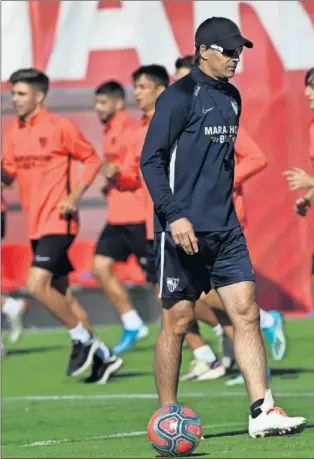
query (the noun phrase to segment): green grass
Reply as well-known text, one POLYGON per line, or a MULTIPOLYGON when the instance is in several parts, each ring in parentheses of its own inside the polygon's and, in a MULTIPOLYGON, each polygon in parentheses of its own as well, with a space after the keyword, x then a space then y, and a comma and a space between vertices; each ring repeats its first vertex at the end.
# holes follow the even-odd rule
MULTIPOLYGON (((152 355, 157 329, 154 325, 148 339, 138 344, 132 353, 125 355, 125 363, 118 377, 105 386, 85 385, 80 378, 65 378, 65 372, 69 351, 69 341, 65 331, 27 333, 16 347, 8 348, 13 352, 5 357, 2 366, 2 457, 49 458, 156 457, 144 433, 150 416, 159 406, 154 397, 132 398, 132 394, 156 394, 152 371, 152 355), (54 400, 36 399, 25 399, 25 396, 41 396, 81 396, 77 399, 59 398, 54 400), (127 394, 128 398, 123 399, 120 394, 127 394), (35 446, 24 446, 43 441, 35 446), (125 433, 131 436, 117 435, 125 433)), ((247 429, 248 403, 243 385, 230 388, 225 386, 225 378, 217 381, 185 382, 180 385, 180 402, 187 404, 198 413, 204 426, 205 439, 197 449, 195 456, 222 458, 302 457, 307 458, 313 457, 314 429, 309 427, 300 436, 271 438, 262 440, 252 440, 243 431, 247 429)), ((314 424, 314 362, 313 353, 314 319, 288 321, 286 325, 289 342, 287 357, 280 363, 270 360, 270 365, 276 374, 270 382, 277 403, 291 414, 307 416, 309 424, 314 424)), ((99 335, 111 346, 119 339, 120 328, 99 328, 99 335)), ((184 349, 183 370, 187 369, 191 356, 190 350, 184 349)), ((207 337, 215 347, 215 339, 209 330, 205 329, 207 337)))

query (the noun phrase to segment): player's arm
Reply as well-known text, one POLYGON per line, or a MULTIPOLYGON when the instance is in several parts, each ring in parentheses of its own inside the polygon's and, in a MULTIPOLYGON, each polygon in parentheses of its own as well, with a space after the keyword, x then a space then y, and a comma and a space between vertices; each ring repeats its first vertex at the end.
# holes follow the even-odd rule
POLYGON ((1 180, 6 186, 10 186, 14 181, 16 177, 16 168, 12 153, 11 140, 10 142, 11 136, 10 131, 4 134, 2 149, 1 172, 1 180))
POLYGON ((287 179, 288 185, 291 191, 296 191, 302 189, 310 189, 314 187, 314 176, 308 173, 303 169, 297 168, 293 168, 295 169, 285 171, 283 174, 287 179))
POLYGON ((235 188, 243 184, 247 180, 253 176, 260 172, 267 167, 267 160, 264 154, 257 144, 253 140, 244 129, 240 127, 237 140, 235 146, 235 154, 237 161, 235 168, 235 172, 234 185, 235 188))
POLYGON ((65 200, 60 205, 61 212, 63 215, 75 212, 77 211, 77 205, 82 196, 94 180, 99 172, 102 164, 100 159, 91 143, 87 140, 75 125, 68 120, 64 120, 61 130, 61 140, 64 153, 69 152, 73 158, 79 161, 83 164, 83 172, 77 185, 65 200))
POLYGON ((172 151, 178 138, 183 131, 187 123, 191 100, 191 95, 181 91, 175 90, 173 86, 161 94, 156 105, 156 110, 149 127, 144 144, 141 160, 141 171, 153 201, 156 209, 170 225, 170 231, 176 245, 180 245, 187 254, 191 255, 198 252, 198 245, 196 236, 191 222, 187 219, 184 211, 179 204, 171 189, 169 182, 168 171, 172 151))
POLYGON ((164 217, 169 224, 185 216, 183 210, 178 203, 170 187, 168 173, 171 152, 180 134, 184 129, 188 118, 189 103, 189 99, 186 94, 181 94, 170 89, 161 94, 156 104, 156 109, 148 130, 144 144, 140 163, 142 174, 154 203, 155 207, 164 217))
POLYGON ((124 191, 135 190, 141 187, 141 175, 140 166, 141 152, 143 147, 144 141, 144 137, 142 131, 134 132, 133 130, 126 137, 126 146, 125 144, 126 151, 123 162, 119 166, 118 172, 116 178, 116 186, 119 190, 124 191))

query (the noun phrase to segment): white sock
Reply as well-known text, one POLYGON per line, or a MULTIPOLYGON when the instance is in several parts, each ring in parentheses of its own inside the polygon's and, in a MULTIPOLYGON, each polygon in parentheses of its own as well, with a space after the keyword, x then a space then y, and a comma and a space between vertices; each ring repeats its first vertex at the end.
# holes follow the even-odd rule
POLYGON ((77 326, 75 328, 71 329, 68 330, 70 336, 73 342, 74 341, 79 341, 84 344, 88 342, 91 338, 91 334, 84 328, 81 322, 79 322, 77 326))
POLYGON ((108 360, 110 356, 110 352, 107 346, 102 342, 101 342, 99 347, 96 352, 96 355, 102 359, 103 361, 107 361, 108 360))
POLYGON ((215 362, 217 359, 216 355, 213 352, 209 345, 204 345, 194 350, 193 353, 195 357, 197 360, 201 360, 206 362, 211 363, 215 362))
POLYGON ((214 327, 212 327, 212 329, 215 335, 219 337, 223 335, 223 329, 221 325, 219 324, 214 327))
POLYGON ((7 316, 12 318, 16 316, 21 310, 22 304, 23 304, 23 300, 19 299, 11 298, 13 297, 8 297, 6 300, 2 309, 2 312, 7 316))
POLYGON ((263 329, 272 327, 274 324, 274 319, 272 315, 268 312, 262 309, 260 309, 260 327, 263 329))
POLYGON ((143 322, 136 310, 132 310, 128 312, 121 315, 121 319, 123 323, 125 329, 130 330, 136 330, 140 328, 143 324, 143 322))

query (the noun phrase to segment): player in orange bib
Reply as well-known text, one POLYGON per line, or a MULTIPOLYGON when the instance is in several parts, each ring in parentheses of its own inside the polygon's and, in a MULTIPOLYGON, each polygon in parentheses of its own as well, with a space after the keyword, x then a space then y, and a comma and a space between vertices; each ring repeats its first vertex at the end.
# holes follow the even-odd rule
MULTIPOLYGON (((289 187, 291 191, 306 190, 304 195, 296 200, 294 208, 295 212, 300 216, 306 216, 309 209, 314 201, 314 175, 306 172, 305 170, 298 168, 294 168, 293 170, 289 170, 284 172, 288 182, 289 187)), ((305 95, 308 101, 309 108, 314 112, 314 67, 306 71, 305 80, 305 95)), ((314 168, 314 119, 310 122, 309 135, 309 157, 312 165, 314 168)), ((311 290, 313 303, 314 305, 314 252, 312 256, 311 279, 311 290)))
POLYGON ((27 284, 28 291, 67 327, 73 346, 67 370, 69 377, 81 374, 91 366, 96 353, 101 357, 102 365, 98 369, 103 374, 98 382, 104 383, 122 364, 122 360, 112 356, 110 350, 82 325, 71 308, 71 294, 69 289, 68 274, 74 269, 68 257, 68 250, 74 240, 78 230, 78 202, 99 171, 101 162, 95 150, 78 129, 69 119, 48 111, 44 106, 44 101, 49 88, 49 79, 45 74, 35 69, 19 69, 11 75, 10 80, 12 87, 12 101, 17 117, 5 134, 3 146, 3 180, 10 181, 17 180, 23 213, 26 219, 28 236, 34 253, 34 259, 29 272, 27 284), (78 161, 84 165, 81 177, 77 181, 76 166, 78 161))

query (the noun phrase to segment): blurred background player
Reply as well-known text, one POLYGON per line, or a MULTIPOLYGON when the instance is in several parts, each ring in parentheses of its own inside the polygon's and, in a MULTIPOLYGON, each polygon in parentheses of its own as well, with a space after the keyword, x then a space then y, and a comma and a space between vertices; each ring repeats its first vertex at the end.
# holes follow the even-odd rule
POLYGON ((109 81, 99 85, 95 92, 95 109, 99 119, 105 126, 104 133, 104 164, 101 169, 104 176, 103 192, 106 196, 108 209, 107 221, 100 235, 96 246, 93 267, 93 272, 113 305, 120 316, 123 324, 123 331, 120 341, 113 349, 114 354, 119 354, 131 348, 137 340, 146 337, 149 331, 136 310, 132 304, 126 289, 116 275, 113 269, 115 262, 125 262, 133 253, 137 258, 140 265, 145 269, 146 263, 146 244, 145 215, 143 189, 139 179, 135 185, 128 183, 128 175, 133 173, 129 166, 130 151, 133 155, 132 145, 134 132, 140 124, 125 109, 125 93, 123 88, 118 82, 109 81), (127 175, 126 180, 121 176, 127 175))
POLYGON ((176 81, 183 77, 187 75, 193 67, 194 60, 194 56, 192 55, 185 55, 187 56, 179 57, 175 62, 175 69, 174 80, 176 81))
MULTIPOLYGON (((141 125, 134 133, 134 141, 135 155, 140 155, 143 147, 145 138, 150 121, 155 111, 155 105, 157 100, 160 95, 169 85, 169 76, 166 70, 163 66, 154 64, 143 66, 136 70, 132 75, 134 87, 134 93, 137 105, 142 110, 141 125)), ((159 293, 158 280, 156 276, 154 253, 153 245, 154 243, 154 230, 153 226, 154 214, 154 206, 144 181, 143 186, 145 194, 146 222, 147 252, 147 265, 146 270, 147 280, 154 288, 157 298, 159 293)), ((196 348, 196 355, 203 359, 204 373, 206 372, 207 379, 215 379, 224 375, 226 371, 209 345, 206 343, 201 349, 196 348)), ((212 316, 210 324, 213 325, 215 331, 222 329, 215 316, 210 309, 206 306, 206 317, 204 317, 205 324, 208 319, 208 316, 212 316)), ((137 181, 137 174, 134 174, 134 180, 137 181)), ((196 305, 198 309, 201 299, 196 305)), ((137 160, 134 161, 138 164, 137 160)))
MULTIPOLYGON (((251 138, 243 127, 240 127, 235 147, 235 172, 233 198, 236 212, 242 228, 246 228, 247 224, 246 208, 242 185, 249 179, 267 167, 267 161, 265 156, 258 146, 251 138)), ((221 334, 221 326, 218 319, 227 331, 222 344, 224 353, 223 364, 228 371, 234 362, 233 346, 231 341, 232 333, 232 325, 226 314, 222 303, 216 291, 212 290, 207 295, 203 294, 195 307, 195 314, 198 320, 212 326, 214 332, 219 338, 221 334)), ((196 379, 200 380, 211 379, 215 376, 221 376, 225 375, 213 360, 213 354, 211 348, 200 335, 199 328, 196 323, 186 336, 185 340, 193 352, 194 358, 187 374, 181 377, 181 380, 196 379)), ((271 346, 272 354, 275 360, 282 360, 286 350, 286 340, 283 328, 283 320, 279 311, 266 311, 260 308, 260 323, 271 346)), ((176 81, 188 74, 193 66, 194 56, 185 56, 176 60, 175 64, 176 70, 175 77, 176 81)), ((234 384, 245 382, 241 374, 229 381, 234 384)))
POLYGON ((78 202, 99 171, 101 162, 93 147, 70 120, 48 111, 44 106, 44 101, 49 88, 49 79, 44 73, 32 68, 19 70, 13 73, 9 80, 12 86, 12 102, 18 119, 13 122, 6 133, 3 146, 3 172, 2 181, 9 182, 17 179, 23 213, 26 218, 28 234, 34 254, 33 262, 29 272, 27 284, 28 291, 67 327, 73 343, 73 347, 67 370, 67 375, 74 376, 81 374, 92 365, 94 355, 96 352, 103 361, 100 369, 98 365, 98 382, 104 383, 122 364, 122 360, 112 356, 109 349, 94 337, 92 333, 85 328, 72 311, 69 299, 68 273, 74 270, 68 257, 68 251, 78 231, 78 202), (83 172, 79 181, 73 180, 74 160, 83 163, 83 172))
MULTIPOLYGON (((169 85, 169 76, 165 67, 155 64, 139 67, 132 75, 134 90, 134 94, 137 105, 141 111, 141 123, 135 133, 135 139, 134 148, 139 160, 143 146, 148 127, 155 110, 155 104, 158 97, 169 85)), ((144 181, 142 181, 144 195, 146 234, 147 260, 146 272, 147 282, 153 286, 156 295, 158 298, 158 283, 156 275, 153 246, 154 240, 154 230, 153 225, 154 213, 153 204, 144 181)))
MULTIPOLYGON (((309 209, 314 201, 314 175, 308 173, 303 169, 295 168, 292 170, 285 171, 284 174, 287 178, 288 185, 291 191, 303 190, 307 190, 304 195, 296 200, 294 207, 296 213, 301 216, 306 216, 309 209)), ((305 95, 307 99, 310 110, 314 111, 314 67, 306 71, 305 80, 305 95)), ((311 120, 309 131, 309 155, 312 166, 314 167, 314 119, 311 120)), ((314 252, 312 256, 311 279, 311 290, 313 305, 314 303, 314 252)))

